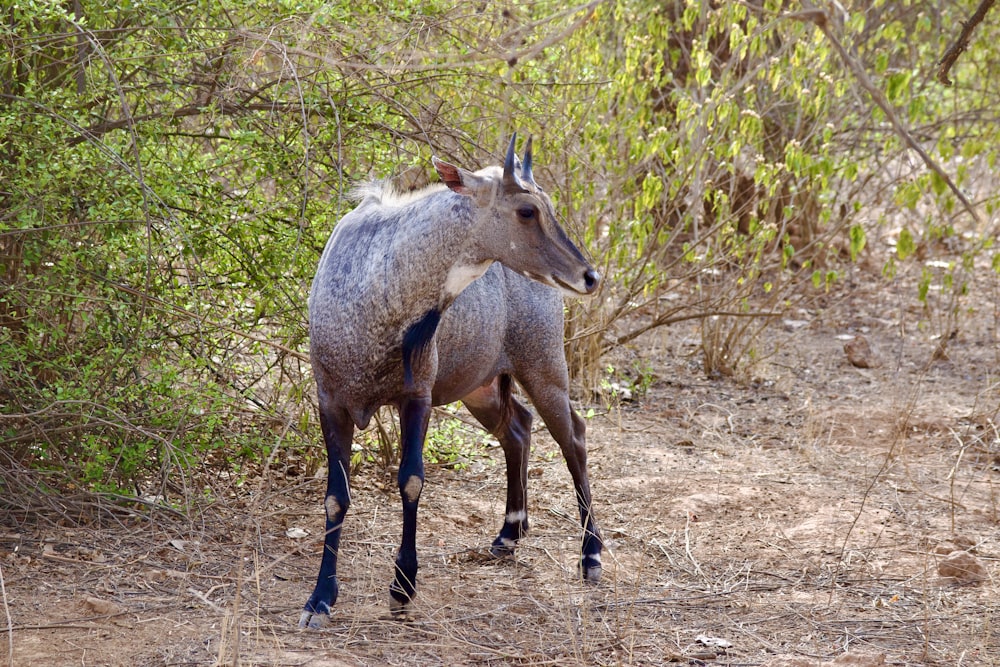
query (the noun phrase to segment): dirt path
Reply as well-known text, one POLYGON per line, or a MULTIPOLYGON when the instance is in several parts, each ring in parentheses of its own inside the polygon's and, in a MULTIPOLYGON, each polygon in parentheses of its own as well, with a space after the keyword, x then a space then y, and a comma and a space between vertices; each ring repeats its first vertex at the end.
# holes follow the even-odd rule
POLYGON ((698 365, 696 328, 664 330, 638 347, 655 375, 648 394, 609 409, 598 404, 588 423, 594 493, 608 546, 603 583, 585 586, 573 576, 579 535, 567 472, 548 434, 538 433, 529 476, 532 531, 513 560, 496 562, 482 554, 500 524, 503 492, 497 449, 488 449, 464 471, 431 468, 421 507, 421 577, 416 620, 407 624, 387 620, 387 589, 399 528, 396 492, 388 479, 372 473, 360 478, 343 544, 341 599, 327 628, 304 633, 294 626, 315 577, 322 520, 321 481, 281 482, 195 516, 153 524, 143 518, 87 528, 3 523, 0 558, 12 631, 2 634, 0 665, 211 665, 217 663, 251 665, 653 665, 671 662, 751 665, 998 664, 1000 645, 996 626, 1000 451, 995 422, 1000 393, 990 372, 997 367, 995 331, 988 312, 971 319, 949 346, 949 359, 926 364, 936 343, 931 333, 903 325, 918 318, 860 289, 774 329, 777 352, 758 368, 752 383, 705 379, 698 365), (882 365, 862 370, 847 363, 841 337, 860 333, 874 343, 882 365), (287 536, 293 528, 312 533, 304 539, 287 536))

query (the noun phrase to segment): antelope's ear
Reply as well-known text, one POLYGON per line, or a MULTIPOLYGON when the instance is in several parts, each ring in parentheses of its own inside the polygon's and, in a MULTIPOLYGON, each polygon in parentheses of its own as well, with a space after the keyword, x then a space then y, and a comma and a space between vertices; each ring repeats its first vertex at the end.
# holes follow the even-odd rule
POLYGON ((481 184, 482 179, 471 172, 439 159, 435 157, 431 158, 437 172, 446 186, 456 193, 471 196, 475 194, 481 184))

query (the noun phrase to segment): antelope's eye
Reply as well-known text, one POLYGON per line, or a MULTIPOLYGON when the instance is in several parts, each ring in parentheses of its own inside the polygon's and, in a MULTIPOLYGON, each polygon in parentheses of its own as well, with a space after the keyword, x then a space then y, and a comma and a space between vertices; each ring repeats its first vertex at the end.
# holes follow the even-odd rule
POLYGON ((529 205, 518 207, 517 212, 518 217, 523 221, 530 221, 535 219, 538 214, 538 210, 535 206, 529 205))

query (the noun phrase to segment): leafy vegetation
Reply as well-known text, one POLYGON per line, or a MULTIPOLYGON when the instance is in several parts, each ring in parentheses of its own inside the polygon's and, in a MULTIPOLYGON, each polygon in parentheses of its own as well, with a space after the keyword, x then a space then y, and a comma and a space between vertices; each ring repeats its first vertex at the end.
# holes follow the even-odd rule
POLYGON ((763 334, 774 319, 836 288, 859 261, 875 265, 889 281, 916 273, 923 321, 947 338, 960 324, 963 293, 996 287, 998 95, 996 22, 984 21, 951 73, 956 85, 945 89, 931 72, 967 9, 955 4, 863 2, 824 6, 827 33, 810 14, 776 3, 594 2, 570 8, 549 1, 490 4, 285 1, 258 7, 222 0, 54 3, 35 0, 2 9, 0 73, 0 446, 6 470, 42 470, 47 487, 178 493, 175 471, 241 464, 265 458, 275 447, 312 447, 318 442, 307 359, 306 293, 323 242, 348 205, 344 194, 359 179, 394 176, 403 189, 425 184, 432 152, 471 166, 493 161, 512 130, 537 136, 539 181, 549 186, 565 223, 587 246, 608 278, 599 299, 568 304, 567 350, 576 379, 593 390, 606 381, 604 355, 616 346, 635 346, 644 332, 682 320, 700 320, 705 373, 745 377, 768 351, 763 334), (927 169, 858 77, 867 76, 910 136, 942 170, 927 169), (948 175, 975 207, 971 215, 941 173, 948 175))

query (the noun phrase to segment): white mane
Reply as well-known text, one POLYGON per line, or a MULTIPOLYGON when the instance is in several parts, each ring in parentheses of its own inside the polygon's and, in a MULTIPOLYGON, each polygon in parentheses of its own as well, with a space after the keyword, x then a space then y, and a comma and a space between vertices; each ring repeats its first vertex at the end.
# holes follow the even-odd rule
POLYGON ((378 180, 359 184, 352 188, 348 195, 351 200, 361 203, 368 201, 382 206, 397 208, 422 199, 445 189, 444 184, 440 183, 431 184, 423 188, 408 192, 398 192, 389 180, 378 180))
MULTIPOLYGON (((422 188, 406 192, 399 192, 388 178, 356 184, 348 193, 348 199, 360 203, 367 201, 386 207, 398 208, 422 199, 443 190, 446 186, 442 183, 432 183, 422 188)), ((503 172, 502 167, 494 166, 488 166, 475 172, 479 176, 490 177, 497 181, 502 180, 503 172)))

